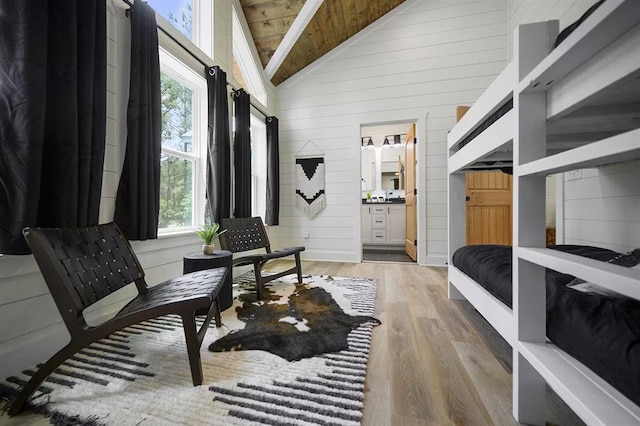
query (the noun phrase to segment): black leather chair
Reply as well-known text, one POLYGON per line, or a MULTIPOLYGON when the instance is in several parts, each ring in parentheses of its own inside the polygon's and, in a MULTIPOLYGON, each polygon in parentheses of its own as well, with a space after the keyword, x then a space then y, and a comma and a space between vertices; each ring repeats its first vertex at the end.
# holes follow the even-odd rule
POLYGON ((265 227, 260 217, 250 218, 222 218, 221 227, 227 231, 218 237, 222 249, 236 253, 259 249, 265 249, 266 253, 257 253, 233 259, 233 266, 253 265, 258 299, 262 299, 264 295, 264 284, 286 275, 297 273, 298 283, 302 283, 302 275, 300 257, 300 253, 306 249, 302 246, 292 247, 272 251, 265 227), (271 260, 291 256, 292 254, 295 258, 296 265, 288 270, 275 274, 263 275, 262 270, 265 264, 271 260))
POLYGON ((144 272, 130 245, 115 223, 89 227, 69 229, 61 228, 25 228, 23 234, 31 249, 59 311, 71 336, 70 342, 43 364, 12 400, 8 412, 10 416, 19 413, 28 399, 44 379, 66 360, 90 344, 128 326, 150 319, 169 314, 179 314, 182 319, 192 378, 194 386, 202 384, 203 376, 200 354, 200 347, 211 320, 215 316, 216 326, 221 326, 218 294, 227 273, 227 267, 190 273, 148 288, 144 278, 144 272), (83 311, 108 295, 134 282, 139 294, 119 311, 115 317, 97 326, 90 326, 85 322, 83 311), (197 330, 195 318, 197 311, 203 309, 208 313, 201 327, 197 330))

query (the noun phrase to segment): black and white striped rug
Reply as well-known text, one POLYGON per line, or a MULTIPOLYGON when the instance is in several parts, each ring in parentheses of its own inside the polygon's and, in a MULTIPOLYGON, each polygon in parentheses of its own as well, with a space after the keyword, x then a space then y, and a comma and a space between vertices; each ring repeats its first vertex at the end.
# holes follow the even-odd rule
MULTIPOLYGON (((233 330, 241 330, 247 325, 236 316, 236 308, 247 302, 236 298, 233 306, 222 314, 223 327, 217 330, 213 324, 206 335, 201 351, 205 384, 196 387, 192 385, 180 317, 166 316, 119 331, 82 351, 66 362, 44 383, 33 401, 35 410, 51 416, 62 424, 172 425, 179 424, 238 425, 257 424, 280 425, 312 425, 323 424, 356 425, 360 423, 364 399, 364 387, 373 323, 365 322, 348 332, 346 349, 291 361, 264 350, 236 350, 212 353, 207 348, 233 330), (74 423, 64 423, 73 418, 74 423)), ((361 278, 344 278, 324 276, 308 276, 304 278, 305 288, 319 288, 328 292, 345 313, 354 316, 372 316, 375 312, 376 280, 361 278)), ((271 303, 285 304, 291 295, 296 295, 296 276, 292 275, 273 281, 270 287, 271 303)), ((33 368, 0 384, 0 393, 9 394, 33 373, 33 368)), ((240 288, 254 274, 250 273, 234 279, 234 287, 240 288)), ((299 320, 297 326, 304 330, 304 320, 299 320)))

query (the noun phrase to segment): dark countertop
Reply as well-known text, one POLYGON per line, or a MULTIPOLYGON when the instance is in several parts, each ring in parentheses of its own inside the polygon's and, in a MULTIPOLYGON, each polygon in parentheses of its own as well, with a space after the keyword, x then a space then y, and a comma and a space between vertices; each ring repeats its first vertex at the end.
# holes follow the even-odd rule
POLYGON ((401 199, 392 199, 385 201, 371 202, 367 202, 367 201, 363 199, 362 202, 363 205, 367 205, 386 204, 405 204, 405 199, 403 198, 401 199))

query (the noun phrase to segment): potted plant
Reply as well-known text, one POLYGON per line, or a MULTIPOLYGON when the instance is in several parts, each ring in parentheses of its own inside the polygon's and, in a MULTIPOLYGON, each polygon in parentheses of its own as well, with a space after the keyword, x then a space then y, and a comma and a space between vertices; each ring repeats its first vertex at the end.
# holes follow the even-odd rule
POLYGON ((204 254, 209 255, 213 254, 215 248, 213 242, 220 235, 226 231, 227 229, 220 231, 220 225, 214 222, 210 225, 204 225, 201 229, 196 231, 196 234, 201 238, 203 242, 202 249, 204 254))

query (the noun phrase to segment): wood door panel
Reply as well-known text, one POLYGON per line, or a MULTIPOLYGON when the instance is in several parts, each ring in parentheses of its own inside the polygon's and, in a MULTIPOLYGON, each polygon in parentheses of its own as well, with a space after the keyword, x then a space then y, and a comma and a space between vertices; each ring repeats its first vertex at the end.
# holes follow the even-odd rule
POLYGON ((406 217, 405 230, 405 251, 410 258, 415 261, 417 260, 417 249, 416 245, 417 237, 417 228, 416 199, 415 190, 416 186, 415 153, 415 124, 412 124, 405 138, 405 177, 406 181, 405 192, 405 213, 406 217))
MULTIPOLYGON (((466 194, 467 198, 466 207, 466 245, 492 244, 507 245, 512 245, 512 176, 496 170, 496 172, 478 172, 466 174, 466 194)), ((456 121, 460 121, 470 107, 459 105, 456 109, 456 121)))
POLYGON ((468 217, 467 226, 467 244, 471 245, 484 244, 491 244, 510 245, 512 237, 511 232, 511 206, 467 206, 467 213, 468 217))
POLYGON ((467 173, 466 177, 467 189, 467 201, 466 205, 467 215, 467 245, 489 244, 512 245, 512 219, 511 215, 512 203, 512 176, 499 172, 477 172, 475 173, 467 173))

